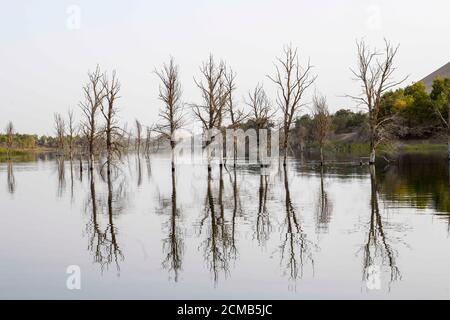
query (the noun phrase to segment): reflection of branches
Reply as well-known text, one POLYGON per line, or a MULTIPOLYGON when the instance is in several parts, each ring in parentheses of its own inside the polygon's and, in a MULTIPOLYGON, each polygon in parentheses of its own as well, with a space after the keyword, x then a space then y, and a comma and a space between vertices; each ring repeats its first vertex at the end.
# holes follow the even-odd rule
POLYGON ((320 183, 320 187, 317 205, 316 223, 316 227, 318 232, 323 231, 328 232, 328 223, 329 225, 332 209, 332 205, 328 197, 328 195, 324 187, 323 170, 323 166, 321 166, 320 179, 321 179, 320 183))
POLYGON ((137 155, 137 161, 136 163, 138 175, 137 183, 138 187, 141 186, 142 182, 142 168, 141 161, 139 153, 137 155))
POLYGON ((368 280, 369 274, 369 267, 374 266, 376 262, 377 258, 381 259, 381 265, 387 265, 390 269, 390 282, 391 282, 401 279, 401 274, 396 264, 396 253, 389 243, 389 240, 383 228, 383 223, 379 208, 378 201, 377 187, 375 175, 375 169, 372 165, 370 169, 371 189, 371 212, 369 224, 369 229, 366 242, 363 248, 364 255, 363 258, 363 280, 368 280))
POLYGON ((241 215, 242 213, 242 208, 240 199, 239 190, 237 179, 236 167, 234 165, 233 170, 233 177, 232 181, 233 189, 233 211, 231 225, 232 223, 231 238, 230 255, 234 257, 236 260, 238 254, 235 240, 236 220, 237 214, 241 215))
POLYGON ((71 186, 70 184, 71 194, 71 201, 73 204, 74 198, 74 184, 73 167, 73 161, 71 156, 70 161, 70 180, 71 186))
POLYGON ((206 224, 207 229, 206 234, 206 239, 201 244, 204 248, 204 257, 207 262, 209 268, 213 275, 214 281, 217 282, 218 280, 220 270, 224 271, 226 276, 229 272, 229 261, 233 250, 230 250, 230 244, 232 244, 232 238, 228 227, 225 222, 223 199, 223 191, 224 187, 223 180, 223 170, 220 166, 220 175, 218 200, 219 208, 219 213, 216 212, 212 187, 212 182, 211 171, 208 169, 207 198, 206 196, 205 214, 204 218, 200 221, 200 234, 206 221, 209 219, 209 224, 206 224))
POLYGON ((7 184, 9 193, 13 194, 15 192, 16 188, 16 182, 14 174, 13 163, 10 161, 8 161, 7 168, 7 184))
POLYGON ((146 159, 147 171, 148 179, 150 182, 152 172, 151 171, 151 162, 149 157, 147 157, 146 159))
POLYGON ((268 175, 260 175, 259 197, 259 201, 257 217, 256 224, 255 236, 260 246, 264 246, 269 239, 270 234, 271 230, 271 224, 269 218, 269 214, 267 208, 268 184, 268 175))
POLYGON ((280 247, 281 249, 281 265, 286 259, 286 269, 289 271, 290 277, 293 280, 303 276, 303 267, 306 260, 310 260, 312 264, 314 263, 310 249, 310 242, 307 237, 299 222, 290 196, 287 168, 284 166, 284 180, 285 196, 286 216, 284 225, 286 233, 280 247))
POLYGON ((94 253, 94 262, 100 264, 102 271, 114 262, 118 271, 120 270, 119 261, 124 259, 123 254, 118 244, 117 237, 117 229, 114 224, 114 216, 122 210, 120 203, 123 195, 123 185, 119 183, 119 186, 116 191, 113 190, 110 164, 108 164, 107 177, 107 199, 106 203, 98 200, 95 187, 94 172, 90 176, 90 197, 86 210, 91 211, 91 217, 89 222, 86 227, 87 233, 89 235, 88 250, 94 253), (106 211, 108 217, 107 221, 107 225, 104 231, 100 224, 98 205, 102 211, 106 211))
POLYGON ((65 168, 64 157, 58 157, 56 161, 57 161, 58 181, 58 189, 57 193, 58 197, 61 197, 63 194, 66 186, 65 173, 65 168))
MULTIPOLYGON (((179 209, 177 207, 177 203, 176 182, 175 171, 172 171, 172 193, 171 204, 170 219, 167 224, 168 226, 168 234, 167 238, 163 240, 163 251, 167 252, 166 256, 163 262, 163 267, 174 273, 174 280, 178 282, 178 274, 182 267, 182 261, 184 250, 184 244, 181 230, 177 224, 180 213, 179 209)), ((163 209, 166 202, 162 201, 163 209)))

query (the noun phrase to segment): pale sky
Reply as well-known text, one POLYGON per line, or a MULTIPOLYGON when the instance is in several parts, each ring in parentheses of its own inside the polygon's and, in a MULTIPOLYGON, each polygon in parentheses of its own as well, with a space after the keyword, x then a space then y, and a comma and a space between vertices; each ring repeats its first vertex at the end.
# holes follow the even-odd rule
POLYGON ((381 46, 384 37, 399 45, 397 79, 409 74, 408 83, 418 80, 450 61, 450 2, 446 0, 363 1, 359 0, 335 1, 328 0, 314 1, 225 0, 197 1, 113 1, 109 0, 85 1, 66 1, 34 0, 12 1, 0 0, 0 132, 11 119, 19 132, 43 134, 53 134, 53 112, 65 113, 68 108, 73 108, 79 117, 78 103, 82 97, 82 87, 87 79, 86 72, 99 64, 103 70, 116 70, 123 87, 119 101, 121 121, 131 123, 137 117, 145 126, 157 121, 158 109, 162 104, 157 100, 158 80, 152 72, 172 55, 180 66, 184 102, 199 102, 199 93, 194 84, 193 77, 199 77, 199 66, 212 52, 217 60, 222 59, 237 72, 237 101, 241 103, 244 95, 261 81, 271 98, 275 98, 275 88, 265 75, 273 73, 275 57, 281 55, 283 45, 290 43, 298 48, 302 63, 310 59, 318 78, 314 87, 305 98, 307 102, 315 89, 326 95, 332 112, 343 107, 354 108, 353 102, 341 96, 358 93, 358 86, 353 80, 349 68, 356 65, 355 40, 364 37, 369 44, 381 46))

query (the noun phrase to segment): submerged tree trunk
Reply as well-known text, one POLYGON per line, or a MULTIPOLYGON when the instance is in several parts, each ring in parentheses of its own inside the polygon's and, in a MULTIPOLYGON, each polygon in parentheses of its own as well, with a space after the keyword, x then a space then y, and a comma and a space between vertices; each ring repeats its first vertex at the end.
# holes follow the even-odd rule
POLYGON ((320 165, 323 166, 324 164, 323 148, 323 146, 320 146, 320 165))
POLYGON ((171 139, 170 143, 171 147, 171 169, 173 173, 175 170, 175 142, 171 139))
POLYGON ((376 157, 375 142, 375 130, 374 125, 371 125, 370 134, 370 149, 369 164, 371 165, 375 164, 376 157))
POLYGON ((449 103, 448 114, 447 127, 448 143, 448 159, 450 162, 450 105, 449 103))
POLYGON ((376 156, 376 152, 374 147, 371 147, 371 150, 369 159, 369 163, 370 165, 374 165, 375 164, 376 156))
POLYGON ((287 161, 287 157, 288 149, 287 151, 288 143, 288 135, 285 133, 283 144, 283 166, 286 166, 287 161))

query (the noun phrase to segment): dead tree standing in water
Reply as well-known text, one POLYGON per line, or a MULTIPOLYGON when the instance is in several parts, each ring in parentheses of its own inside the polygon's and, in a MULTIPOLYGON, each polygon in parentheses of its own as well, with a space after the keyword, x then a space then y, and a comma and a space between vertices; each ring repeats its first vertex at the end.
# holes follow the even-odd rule
POLYGON ((89 168, 92 172, 93 167, 95 148, 97 137, 96 119, 98 110, 100 107, 105 96, 105 89, 101 82, 103 75, 98 65, 94 72, 88 72, 89 81, 83 88, 85 100, 79 104, 85 118, 83 122, 83 130, 87 139, 89 159, 89 168))
POLYGON ((12 122, 10 121, 9 121, 6 127, 6 137, 7 153, 7 157, 9 158, 11 150, 13 146, 14 140, 14 127, 12 122))
POLYGON ((313 111, 314 119, 313 117, 314 133, 315 137, 319 145, 320 153, 320 163, 322 167, 324 164, 324 160, 323 149, 328 135, 331 122, 330 116, 325 96, 315 96, 313 99, 313 111))
POLYGON ((109 174, 110 172, 110 167, 114 154, 120 157, 121 148, 120 141, 121 135, 120 128, 116 119, 118 110, 115 104, 116 100, 119 98, 120 84, 114 70, 110 81, 105 74, 102 80, 102 82, 105 94, 105 98, 100 107, 101 112, 106 122, 104 132, 105 130, 106 141, 107 163, 107 168, 109 174))
POLYGON ((142 126, 140 122, 136 119, 135 121, 136 129, 136 134, 135 147, 137 151, 138 157, 140 154, 141 141, 142 133, 142 126))
POLYGON ((174 63, 174 59, 171 58, 168 65, 166 63, 161 70, 155 70, 155 74, 159 77, 161 83, 159 87, 159 98, 164 104, 163 108, 161 108, 159 115, 162 120, 160 124, 157 124, 154 130, 170 141, 171 153, 171 160, 172 170, 174 170, 174 150, 176 143, 175 132, 183 126, 183 107, 180 100, 182 92, 179 80, 179 75, 178 66, 174 63))
POLYGON ((68 110, 68 143, 70 160, 74 159, 73 158, 74 148, 75 125, 74 120, 74 115, 73 110, 68 110))
MULTIPOLYGON (((209 58, 206 62, 204 62, 200 68, 204 81, 198 81, 194 79, 195 83, 202 93, 203 103, 199 104, 191 104, 195 116, 202 124, 203 130, 206 137, 206 142, 205 146, 208 147, 213 141, 216 135, 212 135, 212 129, 220 129, 223 118, 228 92, 224 83, 224 76, 226 71, 225 64, 221 61, 217 66, 212 55, 209 58)), ((210 155, 208 151, 208 167, 210 170, 210 155)))
POLYGON ((376 154, 376 147, 388 137, 388 130, 386 130, 386 123, 392 120, 394 116, 384 118, 380 118, 379 114, 381 106, 382 95, 389 90, 405 81, 406 77, 399 82, 393 81, 393 74, 396 69, 393 63, 399 47, 393 47, 386 39, 384 51, 380 52, 375 49, 370 49, 362 39, 361 41, 357 43, 358 57, 358 64, 356 70, 351 70, 356 79, 361 85, 361 94, 358 96, 347 95, 360 104, 365 106, 369 115, 369 128, 370 156, 369 163, 374 165, 376 154))
POLYGON ((65 122, 63 118, 60 113, 56 113, 54 114, 55 128, 57 137, 57 141, 58 145, 59 155, 64 155, 65 143, 65 138, 66 126, 65 122))
POLYGON ((312 85, 316 78, 316 76, 312 76, 311 71, 312 67, 309 62, 305 67, 300 66, 298 58, 297 50, 290 45, 284 47, 284 53, 282 58, 277 58, 279 65, 276 65, 276 71, 274 77, 268 76, 268 78, 274 82, 278 88, 277 103, 283 114, 282 124, 283 134, 283 141, 282 146, 284 155, 283 158, 283 165, 286 166, 287 156, 289 141, 289 133, 292 123, 297 115, 299 110, 303 105, 301 101, 304 93, 307 88, 312 85))
POLYGON ((236 74, 230 68, 230 71, 225 73, 224 77, 225 79, 225 87, 227 92, 226 107, 226 111, 230 114, 231 128, 233 131, 233 160, 234 166, 236 166, 237 154, 237 139, 236 130, 240 127, 242 123, 248 116, 243 109, 239 109, 235 104, 233 99, 236 88, 235 82, 236 74))
POLYGON ((151 149, 151 134, 152 130, 151 127, 147 127, 146 130, 145 148, 145 153, 147 158, 149 157, 151 149))
MULTIPOLYGON (((272 111, 272 106, 263 88, 263 86, 258 84, 253 91, 248 93, 248 99, 246 103, 251 109, 251 119, 253 122, 256 130, 257 144, 257 157, 258 163, 261 159, 260 148, 260 129, 268 129, 270 120, 274 115, 275 112, 272 111)), ((265 147, 267 148, 267 144, 265 147)))

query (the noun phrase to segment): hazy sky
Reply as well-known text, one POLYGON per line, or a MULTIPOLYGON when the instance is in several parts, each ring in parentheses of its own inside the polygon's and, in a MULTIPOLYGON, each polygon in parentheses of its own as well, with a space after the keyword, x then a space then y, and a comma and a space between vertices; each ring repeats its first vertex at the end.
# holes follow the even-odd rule
POLYGON ((281 54, 283 44, 290 43, 298 47, 303 62, 310 58, 318 78, 314 89, 327 95, 331 110, 354 105, 341 95, 358 93, 358 86, 353 82, 349 68, 355 65, 355 40, 363 36, 370 44, 381 46, 384 37, 401 45, 397 60, 397 78, 410 74, 409 82, 416 81, 450 61, 450 4, 449 0, 359 1, 284 1, 253 0, 203 1, 105 1, 61 1, 39 0, 8 1, 0 0, 0 131, 4 128, 8 120, 12 120, 19 132, 53 134, 53 112, 65 113, 68 108, 74 108, 79 116, 78 103, 82 96, 82 86, 87 80, 86 72, 98 63, 105 70, 116 69, 122 84, 120 105, 122 121, 132 122, 137 117, 147 126, 157 120, 158 109, 161 104, 157 99, 158 81, 152 71, 173 55, 180 67, 184 102, 199 102, 199 94, 194 85, 193 76, 199 77, 199 65, 212 52, 217 59, 224 59, 237 73, 237 99, 241 101, 246 92, 262 81, 268 93, 274 98, 274 85, 265 77, 274 71, 273 64, 275 57, 281 54))

